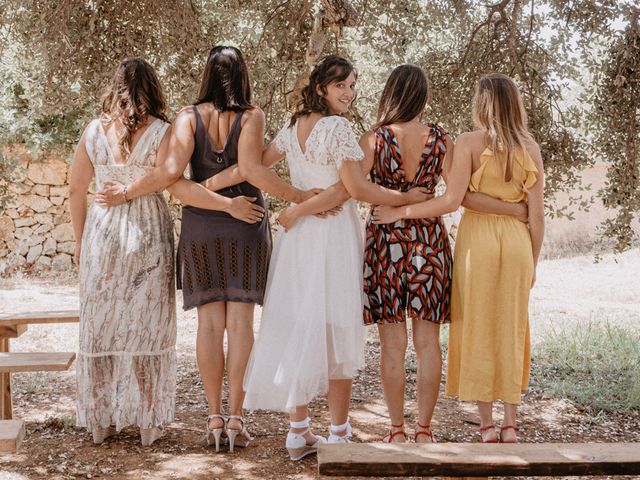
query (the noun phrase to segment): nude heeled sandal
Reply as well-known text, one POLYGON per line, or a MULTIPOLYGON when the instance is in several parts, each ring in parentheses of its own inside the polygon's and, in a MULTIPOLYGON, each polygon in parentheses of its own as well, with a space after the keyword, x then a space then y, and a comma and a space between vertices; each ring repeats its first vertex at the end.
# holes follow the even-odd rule
POLYGON ((116 434, 117 432, 114 426, 107 427, 93 427, 92 430, 93 443, 97 445, 101 444, 108 438, 116 434))
POLYGON ((164 428, 161 426, 158 427, 144 428, 140 428, 140 432, 141 442, 142 446, 151 446, 153 443, 164 435, 164 428))
POLYGON ((234 446, 242 447, 243 448, 248 446, 253 439, 248 432, 245 426, 244 418, 241 416, 233 415, 229 415, 227 419, 227 425, 229 420, 235 420, 239 421, 241 425, 241 429, 232 429, 227 426, 226 431, 229 443, 229 451, 232 452, 234 451, 234 446))
POLYGON ((213 413, 215 414, 211 414, 207 417, 206 430, 206 442, 208 446, 215 445, 215 451, 219 453, 222 435, 226 432, 227 421, 227 417, 217 413, 213 413), (214 419, 221 419, 223 423, 222 427, 210 429, 209 425, 210 421, 214 419))

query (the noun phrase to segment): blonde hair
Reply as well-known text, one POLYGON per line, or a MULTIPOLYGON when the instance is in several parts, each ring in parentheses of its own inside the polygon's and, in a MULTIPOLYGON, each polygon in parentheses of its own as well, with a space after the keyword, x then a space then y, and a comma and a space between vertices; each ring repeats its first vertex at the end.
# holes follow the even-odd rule
POLYGON ((504 178, 507 183, 512 179, 515 154, 518 149, 526 150, 526 144, 535 141, 528 130, 526 114, 519 89, 512 78, 499 73, 492 73, 483 76, 476 85, 472 109, 473 121, 478 127, 486 130, 494 154, 506 157, 505 174, 504 178))

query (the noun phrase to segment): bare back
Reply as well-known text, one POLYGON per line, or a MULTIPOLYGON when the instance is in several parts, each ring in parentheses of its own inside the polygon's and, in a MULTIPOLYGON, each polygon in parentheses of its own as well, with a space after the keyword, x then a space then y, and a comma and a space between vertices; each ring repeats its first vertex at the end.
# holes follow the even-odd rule
POLYGON ((423 161, 424 146, 432 132, 431 126, 416 122, 404 122, 387 125, 387 128, 391 129, 396 140, 399 151, 402 152, 402 162, 404 171, 405 179, 409 182, 414 179, 420 166, 423 161))

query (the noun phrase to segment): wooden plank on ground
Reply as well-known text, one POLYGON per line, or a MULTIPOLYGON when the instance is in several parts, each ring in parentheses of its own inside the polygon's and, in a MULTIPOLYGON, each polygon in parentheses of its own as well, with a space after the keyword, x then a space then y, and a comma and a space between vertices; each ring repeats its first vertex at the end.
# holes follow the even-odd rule
POLYGON ((439 444, 385 444, 379 443, 359 444, 354 443, 343 445, 321 445, 318 454, 319 474, 331 476, 437 476, 462 477, 515 476, 570 476, 593 475, 640 475, 640 443, 526 444, 443 443, 439 444))
POLYGON ((79 310, 61 310, 59 311, 39 311, 16 313, 0 313, 0 325, 13 325, 36 324, 61 323, 75 323, 79 322, 79 310))
POLYGON ((0 372, 22 372, 45 371, 60 371, 67 370, 75 358, 75 353, 69 352, 0 352, 0 372))
POLYGON ((25 435, 25 425, 24 421, 20 419, 14 420, 4 420, 0 421, 0 453, 16 453, 25 435))

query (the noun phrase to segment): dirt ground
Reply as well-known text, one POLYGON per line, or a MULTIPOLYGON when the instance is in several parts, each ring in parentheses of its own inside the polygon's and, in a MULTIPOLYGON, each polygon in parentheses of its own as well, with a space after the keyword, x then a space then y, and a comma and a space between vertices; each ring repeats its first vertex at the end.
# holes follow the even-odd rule
MULTIPOLYGON (((256 440, 250 447, 233 453, 216 453, 203 442, 206 404, 195 363, 194 341, 196 326, 195 312, 179 314, 178 343, 178 390, 175 422, 167 428, 165 437, 150 447, 141 447, 136 429, 127 429, 98 447, 93 445, 89 434, 74 427, 75 372, 14 374, 14 415, 27 421, 27 435, 19 454, 0 457, 0 480, 99 478, 128 479, 149 479, 274 478, 309 479, 318 477, 315 456, 292 464, 283 448, 287 424, 284 415, 267 412, 247 413, 247 419, 256 440)), ((634 280, 640 268, 640 249, 616 256, 606 256, 597 264, 590 256, 541 262, 531 304, 531 322, 534 341, 539 340, 547 330, 571 322, 603 321, 640 326, 640 288, 634 280)), ((525 396, 521 410, 521 439, 525 442, 640 442, 640 412, 630 415, 615 415, 596 419, 567 400, 550 397, 543 392, 532 390, 525 396)), ((351 416, 356 442, 379 442, 388 425, 379 376, 379 352, 376 331, 372 329, 369 336, 366 367, 355 381, 351 416)), ((75 279, 40 279, 14 278, 0 281, 0 311, 25 311, 37 308, 77 308, 77 285, 75 279)), ((477 418, 473 406, 441 395, 433 421, 435 434, 441 442, 477 442, 477 418)), ((77 325, 32 325, 25 334, 11 343, 13 351, 75 351, 77 347, 77 325)), ((314 429, 324 434, 329 421, 326 401, 320 398, 312 405, 314 429)), ((414 371, 407 373, 407 425, 411 432, 416 416, 414 371)), ((257 331, 260 313, 258 309, 255 324, 257 331)))

